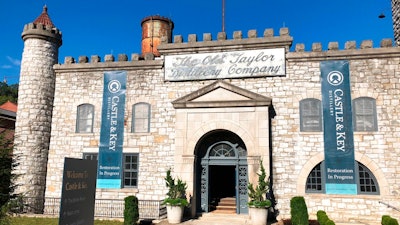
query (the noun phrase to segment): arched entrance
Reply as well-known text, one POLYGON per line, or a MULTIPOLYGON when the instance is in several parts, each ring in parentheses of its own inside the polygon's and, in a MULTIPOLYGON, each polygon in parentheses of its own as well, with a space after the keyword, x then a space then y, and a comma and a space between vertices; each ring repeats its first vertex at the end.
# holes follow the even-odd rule
POLYGON ((241 138, 232 132, 225 130, 215 130, 208 133, 202 137, 196 147, 196 190, 196 198, 201 201, 197 201, 197 212, 209 212, 215 210, 221 199, 229 198, 234 200, 236 204, 236 214, 244 214, 248 213, 248 209, 247 204, 248 200, 247 189, 248 178, 247 171, 247 154, 246 147, 241 138))

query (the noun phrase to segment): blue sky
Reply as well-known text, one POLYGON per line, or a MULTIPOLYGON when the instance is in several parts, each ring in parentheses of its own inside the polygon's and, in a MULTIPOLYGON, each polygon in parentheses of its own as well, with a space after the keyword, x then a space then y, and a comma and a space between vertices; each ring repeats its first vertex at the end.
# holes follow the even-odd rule
MULTIPOLYGON (((81 56, 99 55, 103 60, 105 55, 110 54, 117 55, 123 53, 129 55, 141 52, 141 20, 147 16, 158 15, 170 18, 174 23, 173 35, 182 35, 186 42, 188 34, 197 34, 200 42, 204 33, 211 33, 214 40, 222 28, 222 0, 114 0, 71 0, 67 1, 55 0, 0 0, 0 26, 2 30, 0 34, 0 81, 6 79, 8 84, 18 83, 23 46, 21 35, 24 25, 34 21, 41 13, 44 5, 48 6, 48 12, 55 26, 63 32, 63 44, 60 49, 59 60, 63 64, 65 56, 71 56, 77 59, 81 56)), ((288 27, 291 35, 294 40, 292 50, 297 43, 304 43, 307 51, 311 49, 312 42, 320 42, 325 50, 330 42, 337 41, 342 50, 346 41, 356 41, 358 47, 363 40, 373 40, 374 47, 378 47, 381 40, 385 38, 393 38, 393 34, 390 5, 390 0, 281 0, 277 1, 257 0, 225 0, 225 29, 228 39, 232 39, 233 32, 241 30, 246 39, 248 30, 256 29, 261 37, 265 28, 273 28, 277 36, 281 27, 288 27), (378 15, 383 12, 387 17, 379 20, 378 15)))

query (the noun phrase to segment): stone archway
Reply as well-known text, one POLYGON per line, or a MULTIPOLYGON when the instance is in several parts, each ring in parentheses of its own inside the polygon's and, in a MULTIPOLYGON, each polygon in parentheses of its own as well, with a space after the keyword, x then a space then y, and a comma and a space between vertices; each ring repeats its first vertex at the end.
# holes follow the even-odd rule
POLYGON ((195 173, 196 180, 195 184, 196 188, 196 199, 198 199, 196 206, 198 213, 213 211, 220 200, 226 198, 234 198, 236 205, 236 213, 240 214, 244 214, 248 213, 247 204, 248 199, 247 192, 248 175, 247 156, 246 146, 239 136, 227 130, 214 130, 204 135, 198 142, 195 153, 196 154, 195 173))

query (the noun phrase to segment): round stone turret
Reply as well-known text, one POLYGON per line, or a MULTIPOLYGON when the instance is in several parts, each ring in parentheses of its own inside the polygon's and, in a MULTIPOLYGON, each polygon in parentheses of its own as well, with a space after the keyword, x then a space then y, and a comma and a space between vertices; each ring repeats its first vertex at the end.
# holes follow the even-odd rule
POLYGON ((17 194, 21 194, 27 197, 28 208, 34 213, 42 213, 44 206, 44 193, 45 189, 47 161, 51 128, 52 113, 55 85, 55 74, 52 66, 58 62, 58 50, 62 43, 62 34, 53 24, 48 15, 46 6, 44 6, 43 11, 39 17, 32 23, 25 25, 22 35, 24 42, 24 46, 21 63, 18 103, 18 109, 16 121, 14 148, 14 155, 18 164, 14 173, 18 175, 16 183, 17 187, 15 191, 17 194))

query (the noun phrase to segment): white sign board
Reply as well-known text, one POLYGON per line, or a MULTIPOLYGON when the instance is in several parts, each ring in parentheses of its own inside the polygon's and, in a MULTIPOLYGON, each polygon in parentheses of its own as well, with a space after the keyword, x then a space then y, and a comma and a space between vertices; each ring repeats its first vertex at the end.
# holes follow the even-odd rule
POLYGON ((285 48, 276 48, 274 49, 253 50, 241 51, 237 51, 214 53, 188 54, 184 55, 179 55, 165 56, 165 80, 172 81, 197 80, 233 78, 255 77, 272 76, 285 76, 285 48))

